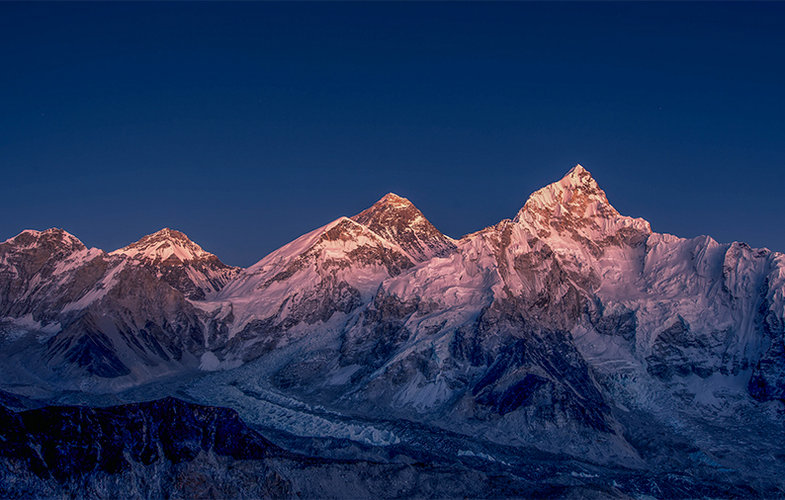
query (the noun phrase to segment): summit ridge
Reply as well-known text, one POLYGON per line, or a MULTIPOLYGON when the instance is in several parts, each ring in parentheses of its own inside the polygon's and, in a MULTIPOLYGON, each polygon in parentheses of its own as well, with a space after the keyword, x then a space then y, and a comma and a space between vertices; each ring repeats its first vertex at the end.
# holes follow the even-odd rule
POLYGON ((189 239, 184 233, 168 228, 164 228, 156 232, 145 236, 137 241, 110 253, 124 255, 128 257, 153 261, 164 261, 172 259, 184 262, 207 258, 213 255, 204 251, 200 246, 189 239))
POLYGON ((785 389, 785 255, 739 243, 719 243, 708 237, 684 238, 653 232, 647 220, 620 215, 588 170, 577 164, 558 180, 532 193, 516 216, 456 240, 445 236, 408 199, 389 193, 355 216, 338 218, 277 249, 245 270, 225 265, 180 232, 165 228, 111 253, 89 248, 59 230, 26 231, 0 244, 0 390, 49 395, 55 401, 124 391, 122 397, 172 389, 198 403, 233 407, 255 425, 286 435, 333 440, 319 450, 345 458, 354 448, 333 443, 362 442, 362 457, 389 457, 389 445, 445 457, 465 457, 471 468, 522 463, 520 457, 547 456, 549 478, 572 481, 594 480, 629 495, 662 496, 663 487, 628 476, 633 468, 650 477, 667 477, 673 496, 780 496, 785 489, 780 462, 773 460, 785 446, 782 416, 785 389), (716 487, 718 476, 732 486, 716 487))
POLYGON ((444 256, 450 253, 454 247, 452 240, 443 234, 427 220, 419 209, 407 199, 392 193, 388 193, 369 208, 352 217, 354 221, 364 225, 380 236, 399 245, 411 258, 415 262, 421 262, 437 256, 444 256))

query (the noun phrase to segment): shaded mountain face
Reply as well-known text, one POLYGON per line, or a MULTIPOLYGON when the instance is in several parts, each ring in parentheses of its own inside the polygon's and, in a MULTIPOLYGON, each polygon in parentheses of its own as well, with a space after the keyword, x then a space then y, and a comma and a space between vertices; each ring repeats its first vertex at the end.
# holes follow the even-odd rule
POLYGON ((602 282, 602 263, 618 254, 638 252, 651 232, 645 221, 620 216, 591 177, 582 167, 576 167, 558 182, 533 194, 514 221, 505 221, 459 240, 455 251, 444 259, 433 259, 406 274, 384 280, 372 302, 349 328, 341 345, 341 367, 358 367, 353 374, 351 404, 384 401, 401 413, 449 414, 445 421, 504 421, 500 427, 515 428, 517 436, 498 437, 529 442, 546 439, 562 450, 579 441, 580 428, 613 435, 618 424, 590 366, 573 341, 572 332, 580 326, 594 294, 602 282))
POLYGON ((110 263, 101 251, 93 249, 88 250, 82 242, 63 230, 54 228, 43 231, 27 230, 0 244, 0 315, 7 317, 22 317, 34 315, 46 322, 56 315, 64 306, 82 295, 86 288, 94 284, 97 277, 102 276, 110 263))
MULTIPOLYGON (((777 494, 775 489, 738 487, 725 479, 693 478, 683 474, 651 475, 628 469, 605 469, 572 460, 555 460, 552 456, 528 453, 515 464, 516 474, 509 474, 510 465, 486 463, 471 455, 440 456, 410 447, 397 447, 392 455, 361 448, 355 453, 375 458, 329 458, 288 451, 247 425, 234 410, 193 404, 171 397, 153 401, 108 407, 53 406, 16 413, 0 406, 0 494, 4 497, 157 497, 273 498, 357 497, 393 498, 425 496, 443 498, 469 495, 473 497, 604 498, 659 494, 670 497, 763 497, 777 494), (588 467, 596 473, 575 477, 574 467, 588 467)), ((327 450, 344 448, 346 443, 311 440, 327 450)))
POLYGON ((33 474, 43 479, 53 478, 60 482, 99 472, 114 474, 131 471, 134 466, 148 466, 157 462, 166 461, 174 464, 195 459, 202 451, 239 459, 261 459, 274 456, 284 457, 291 456, 247 427, 233 410, 193 405, 172 397, 157 401, 106 408, 68 407, 49 407, 16 413, 0 408, 2 441, 0 455, 10 460, 23 460, 33 474))
POLYGON ((5 346, 1 356, 8 367, 7 379, 10 383, 33 379, 43 384, 52 381, 72 385, 91 379, 116 379, 125 377, 130 383, 199 366, 198 358, 218 332, 208 315, 189 302, 188 297, 202 297, 211 290, 217 290, 240 270, 226 266, 177 231, 163 230, 125 248, 108 254, 100 249, 89 249, 73 236, 57 228, 45 231, 25 231, 0 245, 0 341, 5 346))
POLYGON ((373 426, 379 421, 414 422, 499 446, 531 447, 605 463, 662 471, 750 464, 741 474, 776 475, 781 469, 761 459, 785 442, 780 421, 785 392, 785 255, 739 243, 721 244, 708 237, 685 239, 653 232, 647 221, 619 214, 589 172, 577 165, 558 181, 532 194, 515 217, 456 240, 444 236, 406 199, 390 194, 353 218, 342 217, 280 248, 245 270, 229 269, 178 232, 164 229, 112 254, 88 248, 63 231, 25 232, 0 245, 0 337, 3 341, 0 362, 8 375, 2 388, 45 386, 51 390, 114 391, 177 374, 193 399, 236 407, 250 417, 269 411, 290 432, 326 432, 384 447, 396 441, 373 426), (736 445, 737 434, 716 429, 737 429, 749 435, 748 445, 736 445), (198 369, 217 372, 198 379, 189 377, 198 369), (648 421, 659 434, 647 438, 648 421), (362 425, 345 423, 350 418, 366 419, 362 425), (296 425, 297 417, 313 425, 296 425))
POLYGON ((155 401, 104 408, 91 408, 71 406, 49 407, 17 413, 0 408, 0 495, 5 497, 90 496, 128 497, 173 496, 193 497, 200 496, 259 498, 293 496, 297 482, 304 482, 295 474, 287 473, 288 466, 317 468, 330 463, 292 454, 275 445, 244 424, 233 410, 190 404, 173 397, 155 401), (239 465, 222 469, 215 464, 228 464, 235 460, 239 465))

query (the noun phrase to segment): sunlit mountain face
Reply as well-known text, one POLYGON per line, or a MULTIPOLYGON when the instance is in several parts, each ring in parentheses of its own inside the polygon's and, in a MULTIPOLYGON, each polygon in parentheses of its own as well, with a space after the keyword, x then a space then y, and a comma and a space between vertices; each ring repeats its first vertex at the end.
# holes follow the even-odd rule
POLYGON ((390 193, 359 214, 335 219, 279 248, 246 269, 229 266, 178 231, 166 228, 112 252, 89 248, 63 229, 26 230, 0 244, 0 496, 78 496, 353 497, 380 496, 777 497, 785 495, 781 461, 785 442, 785 255, 737 242, 724 244, 705 236, 687 239, 653 231, 647 220, 621 215, 588 171, 578 164, 559 180, 533 193, 512 217, 458 239, 443 235, 409 199, 390 193))

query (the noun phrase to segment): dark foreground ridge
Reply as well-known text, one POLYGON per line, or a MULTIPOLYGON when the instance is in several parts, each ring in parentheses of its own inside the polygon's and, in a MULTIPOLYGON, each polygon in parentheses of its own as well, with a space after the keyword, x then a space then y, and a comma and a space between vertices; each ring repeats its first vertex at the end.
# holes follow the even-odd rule
POLYGON ((76 475, 92 472, 117 473, 130 470, 133 463, 149 465, 161 459, 176 463, 194 460, 202 451, 238 459, 261 459, 271 456, 286 456, 290 455, 247 427, 234 410, 190 404, 175 398, 169 397, 160 400, 105 408, 94 408, 79 406, 53 406, 17 413, 2 409, 3 445, 0 450, 4 456, 27 456, 32 472, 43 478, 51 477, 61 482, 76 475))
POLYGON ((521 480, 493 477, 460 467, 418 463, 378 463, 361 460, 339 460, 310 457, 289 452, 274 444, 246 425, 234 410, 193 404, 171 397, 160 400, 102 408, 79 406, 51 406, 16 413, 0 405, 0 498, 24 498, 68 495, 82 497, 133 497, 150 498, 173 497, 227 498, 346 497, 452 496, 467 492, 473 495, 519 495, 554 496, 565 492, 565 487, 532 486, 521 480))
MULTIPOLYGON (((79 406, 52 406, 15 413, 0 406, 0 455, 2 462, 0 477, 0 497, 29 496, 43 496, 67 492, 83 494, 121 494, 161 495, 168 490, 185 494, 193 487, 193 492, 231 493, 216 485, 190 483, 197 478, 186 472, 193 467, 186 464, 206 461, 209 455, 217 472, 217 463, 233 459, 248 460, 262 460, 270 457, 289 458, 293 455, 276 446, 245 425, 234 410, 192 404, 170 397, 161 400, 103 408, 94 408, 79 406), (155 472, 133 490, 123 490, 122 485, 135 477, 141 480, 140 471, 155 472)), ((270 472, 259 477, 250 494, 281 496, 292 493, 288 481, 270 472)))
POLYGON ((286 451, 247 426, 234 410, 188 403, 172 397, 154 401, 101 408, 81 406, 50 406, 16 413, 0 405, 0 498, 36 498, 66 495, 87 498, 115 498, 119 497, 166 498, 355 497, 453 497, 457 496, 555 498, 626 498, 629 493, 656 493, 679 497, 710 496, 764 497, 774 491, 763 492, 729 485, 692 482, 684 476, 658 477, 656 483, 630 470, 617 471, 597 482, 583 480, 527 477, 534 470, 554 472, 560 461, 550 457, 550 466, 533 457, 529 471, 520 476, 470 460, 447 463, 431 460, 424 462, 405 456, 406 450, 390 449, 388 460, 372 461, 312 457, 286 451), (669 484, 668 492, 650 484, 669 484))

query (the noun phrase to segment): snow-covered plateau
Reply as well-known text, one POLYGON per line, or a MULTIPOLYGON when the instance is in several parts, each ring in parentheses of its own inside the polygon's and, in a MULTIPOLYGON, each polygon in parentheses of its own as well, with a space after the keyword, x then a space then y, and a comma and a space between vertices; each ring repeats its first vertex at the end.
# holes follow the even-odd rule
MULTIPOLYGON (((26 231, 0 244, 0 399, 8 425, 0 434, 0 495, 82 493, 106 497, 130 487, 138 496, 158 495, 173 483, 185 491, 196 481, 214 481, 212 496, 409 496, 784 497, 785 485, 785 255, 737 242, 722 244, 707 236, 688 239, 653 232, 647 220, 620 215, 587 170, 577 165, 560 180, 533 193, 514 217, 456 240, 440 233, 409 200, 390 193, 358 215, 337 219, 281 247, 246 269, 228 266, 177 231, 166 228, 112 253, 89 248, 64 230, 26 231), (119 466, 88 460, 66 480, 51 472, 59 465, 40 450, 43 442, 66 439, 35 427, 44 405, 58 405, 45 415, 57 422, 74 422, 73 404, 93 407, 78 418, 131 429, 165 415, 200 433, 202 445, 165 444, 189 453, 137 453, 137 444, 161 441, 160 431, 123 431, 130 450, 119 466), (231 452, 239 434, 261 446, 254 456, 231 452), (152 408, 135 404, 160 399, 152 408)), ((98 439, 80 426, 68 425, 69 440, 98 439)), ((99 438, 116 441, 105 429, 99 438)))

